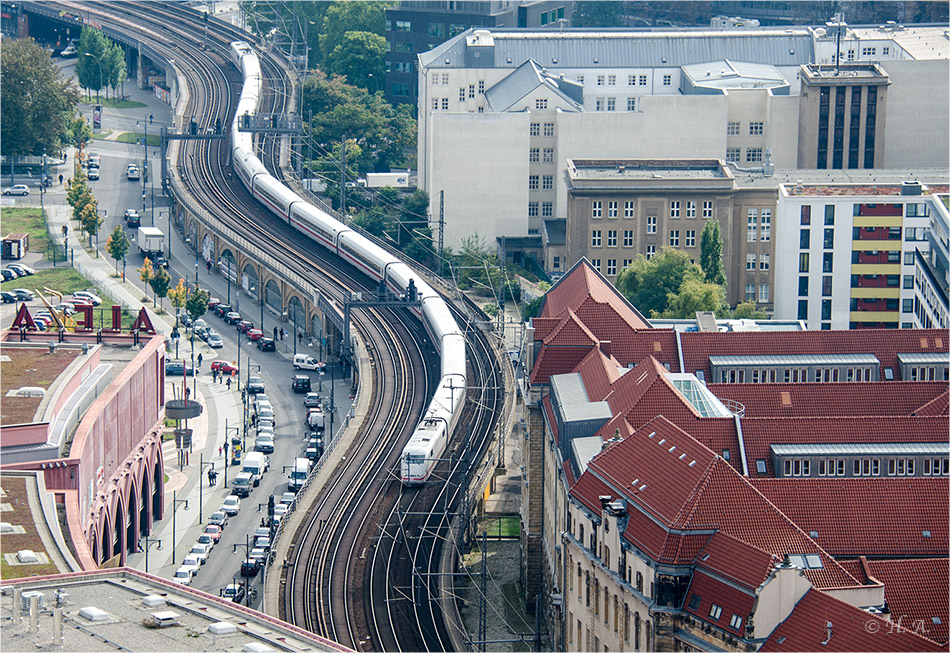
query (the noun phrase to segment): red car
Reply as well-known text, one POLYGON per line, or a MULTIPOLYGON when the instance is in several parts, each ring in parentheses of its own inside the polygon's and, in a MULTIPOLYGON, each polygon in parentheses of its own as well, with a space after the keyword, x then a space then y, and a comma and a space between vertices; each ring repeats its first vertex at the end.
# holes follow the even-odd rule
POLYGON ((252 328, 247 331, 247 334, 250 341, 257 341, 263 337, 263 332, 259 329, 252 328))
POLYGON ((238 332, 245 333, 250 330, 254 328, 252 322, 248 320, 243 320, 237 323, 237 328, 238 332))
POLYGON ((216 360, 211 363, 211 371, 217 371, 221 374, 229 375, 233 372, 239 372, 239 368, 236 364, 220 360, 216 360))
POLYGON ((205 527, 204 533, 210 536, 215 543, 217 543, 222 533, 221 527, 217 525, 210 524, 205 527))
POLYGON ((210 297, 208 301, 208 310, 211 311, 219 304, 221 303, 220 299, 216 297, 210 297))

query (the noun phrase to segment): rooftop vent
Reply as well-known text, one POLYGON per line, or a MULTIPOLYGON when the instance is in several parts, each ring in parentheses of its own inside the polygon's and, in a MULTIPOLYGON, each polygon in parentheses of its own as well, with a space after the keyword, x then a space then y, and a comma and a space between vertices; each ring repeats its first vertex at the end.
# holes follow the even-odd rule
POLYGON ((208 632, 214 635, 219 635, 232 634, 238 632, 235 624, 223 621, 212 624, 208 627, 208 632))
POLYGON ((108 613, 94 606, 87 606, 79 610, 79 615, 89 621, 96 622, 107 621, 109 617, 108 613))
POLYGON ((152 621, 157 627, 161 628, 178 625, 179 615, 172 611, 160 611, 162 612, 151 613, 152 621))
POLYGON ((146 607, 151 608, 160 607, 166 604, 165 600, 162 596, 156 595, 149 595, 142 598, 142 604, 146 607))
POLYGON ((259 642, 251 642, 244 645, 241 650, 246 653, 267 653, 275 650, 259 642))
POLYGON ((37 605, 38 609, 42 609, 44 605, 44 593, 37 591, 24 591, 21 595, 21 606, 24 613, 29 611, 31 597, 37 596, 37 605))
POLYGON ((818 539, 819 535, 818 531, 811 530, 809 533, 810 538, 814 539, 818 539))
POLYGON ((17 552, 17 558, 18 562, 26 564, 32 564, 39 563, 39 559, 34 551, 28 549, 24 549, 17 552))
POLYGON ((901 195, 908 196, 918 196, 922 195, 922 184, 918 181, 905 181, 901 183, 901 195))

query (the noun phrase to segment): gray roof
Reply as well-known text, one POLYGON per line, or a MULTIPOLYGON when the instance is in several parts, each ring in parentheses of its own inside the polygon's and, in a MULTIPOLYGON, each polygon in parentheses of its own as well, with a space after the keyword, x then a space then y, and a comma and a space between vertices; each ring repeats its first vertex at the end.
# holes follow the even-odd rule
POLYGON ((585 472, 589 461, 603 450, 604 440, 598 436, 592 436, 590 437, 576 438, 572 439, 571 444, 573 451, 573 458, 581 475, 585 472))
POLYGON ((613 417, 609 405, 606 401, 590 402, 581 376, 578 372, 568 374, 555 375, 550 378, 553 393, 562 416, 565 422, 569 422, 593 420, 608 420, 613 417))
POLYGON ((566 219, 559 219, 543 220, 543 227, 546 243, 550 246, 561 246, 566 245, 566 219))
POLYGON ((929 353, 898 353, 898 359, 901 364, 939 364, 946 365, 950 364, 950 357, 947 353, 935 352, 929 353))
POLYGON ((762 63, 734 62, 727 60, 719 60, 682 66, 683 72, 696 86, 721 89, 746 88, 771 88, 788 85, 788 83, 774 65, 762 63))
POLYGON ((520 100, 542 85, 546 85, 566 102, 578 110, 582 110, 583 96, 583 87, 573 81, 558 78, 548 73, 534 61, 529 59, 502 80, 487 89, 485 93, 486 99, 493 112, 505 112, 520 100))
POLYGON ((911 443, 895 442, 893 443, 862 443, 794 444, 770 444, 773 454, 779 456, 808 456, 889 455, 950 455, 950 443, 911 443))
POLYGON ((776 355, 763 355, 709 356, 710 366, 777 366, 800 365, 879 365, 879 361, 874 354, 854 354, 836 353, 830 354, 776 355))
MULTIPOLYGON (((567 68, 637 68, 676 67, 718 60, 729 60, 783 66, 795 66, 812 62, 814 58, 811 28, 796 27, 785 29, 747 29, 726 31, 688 30, 573 29, 558 31, 533 31, 506 29, 492 29, 494 63, 484 63, 481 67, 514 68, 531 59, 546 67, 567 68)), ((442 68, 466 68, 467 37, 474 33, 474 28, 454 37, 430 51, 419 55, 420 66, 442 68)))

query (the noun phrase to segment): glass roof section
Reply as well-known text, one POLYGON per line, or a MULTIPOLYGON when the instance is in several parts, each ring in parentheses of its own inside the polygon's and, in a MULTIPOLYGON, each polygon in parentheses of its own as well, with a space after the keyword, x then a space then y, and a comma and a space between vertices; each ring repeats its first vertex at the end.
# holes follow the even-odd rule
POLYGON ((733 413, 693 374, 683 373, 670 373, 666 375, 674 385, 703 417, 732 417, 733 413))

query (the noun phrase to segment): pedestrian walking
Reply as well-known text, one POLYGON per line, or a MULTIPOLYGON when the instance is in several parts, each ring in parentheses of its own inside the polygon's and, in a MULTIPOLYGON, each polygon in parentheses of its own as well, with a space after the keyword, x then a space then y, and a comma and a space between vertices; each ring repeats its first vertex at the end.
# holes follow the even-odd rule
POLYGON ((215 369, 213 369, 212 372, 213 383, 216 383, 217 381, 218 371, 215 369))
POLYGON ((228 377, 226 383, 228 391, 231 387, 231 377, 228 377))
POLYGON ((251 421, 251 426, 254 427, 256 426, 256 420, 257 416, 256 413, 252 413, 250 421, 251 421))
POLYGON ((214 485, 213 480, 213 470, 209 469, 208 472, 208 478, 209 486, 213 486, 214 485))
POLYGON ((298 332, 297 337, 298 341, 299 342, 297 343, 302 345, 303 336, 302 332, 298 332))
POLYGON ((197 365, 200 370, 203 358, 201 353, 198 353, 197 358, 197 365))
POLYGON ((149 123, 152 124, 153 120, 153 114, 150 113, 149 116, 149 123))
POLYGON ((279 333, 278 328, 276 325, 273 329, 273 339, 278 341, 279 337, 279 333))
POLYGON ((62 185, 63 185, 64 177, 61 173, 59 176, 59 184, 62 185))
POLYGON ((222 448, 223 447, 219 446, 219 456, 223 455, 222 454, 222 448))

